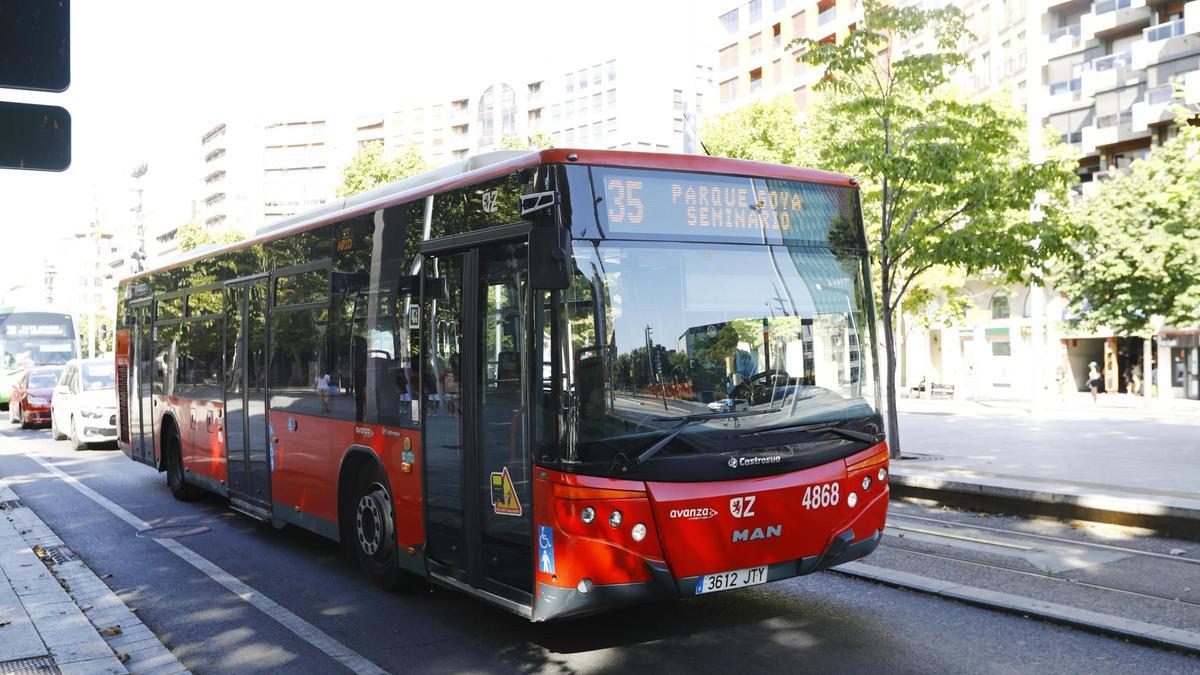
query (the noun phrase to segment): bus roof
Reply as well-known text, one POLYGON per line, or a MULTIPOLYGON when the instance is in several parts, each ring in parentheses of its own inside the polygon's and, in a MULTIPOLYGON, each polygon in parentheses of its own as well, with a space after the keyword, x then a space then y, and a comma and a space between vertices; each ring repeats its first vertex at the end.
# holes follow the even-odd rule
POLYGON ((858 185, 854 178, 833 172, 738 159, 701 155, 559 148, 533 151, 499 151, 475 155, 414 176, 349 197, 335 200, 320 207, 261 226, 252 236, 233 244, 216 244, 198 248, 154 268, 129 276, 129 280, 186 264, 216 253, 236 250, 374 211, 487 180, 520 170, 546 164, 573 164, 681 171, 746 176, 847 186, 858 185))

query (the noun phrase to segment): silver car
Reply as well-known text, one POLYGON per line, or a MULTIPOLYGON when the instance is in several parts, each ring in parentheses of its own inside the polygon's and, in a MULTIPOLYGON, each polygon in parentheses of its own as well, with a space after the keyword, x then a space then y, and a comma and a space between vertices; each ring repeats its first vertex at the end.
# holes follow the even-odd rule
POLYGON ((51 406, 51 419, 52 433, 55 440, 70 439, 74 450, 84 450, 94 443, 115 443, 117 436, 117 397, 114 378, 115 362, 111 356, 100 358, 70 361, 64 370, 55 391, 51 406))

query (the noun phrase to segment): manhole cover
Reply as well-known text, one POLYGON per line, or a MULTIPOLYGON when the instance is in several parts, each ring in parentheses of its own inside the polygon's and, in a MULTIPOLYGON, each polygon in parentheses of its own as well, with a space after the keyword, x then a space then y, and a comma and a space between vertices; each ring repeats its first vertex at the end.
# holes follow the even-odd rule
POLYGON ((166 527, 151 528, 137 532, 137 536, 159 539, 171 539, 201 534, 210 531, 210 528, 206 526, 164 526, 166 527))
POLYGON ((61 672, 50 656, 38 657, 0 662, 0 675, 52 674, 57 674, 61 672))

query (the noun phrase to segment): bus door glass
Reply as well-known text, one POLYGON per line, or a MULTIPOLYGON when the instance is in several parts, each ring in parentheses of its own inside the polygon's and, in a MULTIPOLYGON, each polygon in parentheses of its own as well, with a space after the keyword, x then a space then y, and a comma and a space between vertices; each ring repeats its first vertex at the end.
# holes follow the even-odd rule
POLYGON ((266 395, 266 339, 267 280, 263 278, 227 286, 225 329, 226 370, 225 379, 225 415, 228 485, 231 495, 253 502, 255 506, 269 510, 271 497, 266 395))
POLYGON ((531 520, 531 470, 526 429, 526 378, 527 272, 525 244, 489 245, 486 250, 435 257, 425 260, 424 305, 427 346, 424 368, 424 419, 429 556, 448 567, 469 584, 502 595, 513 589, 528 593, 532 585, 531 520))
POLYGON ((132 459, 150 464, 154 463, 153 420, 148 418, 151 413, 152 395, 151 380, 153 364, 153 351, 152 347, 153 319, 149 302, 131 307, 131 312, 134 320, 131 326, 130 353, 131 372, 129 394, 129 421, 132 450, 132 459))

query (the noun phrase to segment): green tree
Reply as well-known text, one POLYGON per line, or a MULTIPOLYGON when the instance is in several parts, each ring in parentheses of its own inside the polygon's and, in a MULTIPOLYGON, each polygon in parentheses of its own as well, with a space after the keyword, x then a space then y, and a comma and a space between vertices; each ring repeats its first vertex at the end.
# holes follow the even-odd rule
POLYGON ((1108 327, 1123 334, 1148 334, 1155 329, 1153 317, 1162 317, 1169 326, 1193 326, 1200 322, 1200 156, 1200 129, 1180 118, 1178 135, 1153 151, 1147 159, 1133 163, 1129 174, 1120 174, 1103 183, 1097 193, 1079 204, 1074 214, 1079 232, 1079 263, 1065 269, 1057 284, 1066 292, 1077 315, 1076 324, 1089 328, 1108 327))
POLYGON ((899 457, 901 447, 898 429, 894 323, 907 291, 925 273, 940 265, 970 273, 991 269, 1007 280, 1018 281, 1063 251, 1066 240, 1056 223, 1062 214, 1062 198, 1073 175, 1068 164, 1057 157, 1039 164, 1028 161, 1022 117, 989 101, 964 100, 947 86, 949 70, 966 64, 966 57, 956 49, 968 38, 963 11, 953 6, 925 11, 918 6, 890 7, 866 0, 863 22, 838 45, 800 38, 791 45, 803 49, 802 61, 825 70, 826 76, 815 88, 826 94, 809 117, 806 136, 821 167, 853 174, 862 181, 863 209, 877 269, 885 348, 888 427, 892 456, 899 457), (896 58, 895 45, 927 30, 933 39, 931 51, 896 58), (1039 217, 1030 217, 1036 205, 1039 217))
POLYGON ((811 165, 814 159, 803 141, 802 126, 797 117, 797 109, 791 97, 781 96, 769 101, 756 101, 720 116, 704 125, 702 139, 708 152, 720 156, 789 165, 811 165))
POLYGON ((377 142, 366 143, 342 170, 342 182, 336 191, 336 197, 347 197, 424 172, 429 169, 429 165, 414 145, 408 145, 395 156, 389 159, 385 158, 382 144, 377 142))
POLYGON ((500 149, 505 150, 528 150, 549 149, 555 147, 550 137, 546 134, 539 131, 531 134, 525 139, 515 136, 506 136, 501 140, 500 149))
POLYGON ((245 237, 242 233, 232 228, 227 228, 220 231, 215 231, 196 221, 189 221, 178 228, 176 235, 179 251, 186 251, 210 244, 227 244, 239 242, 245 237))

